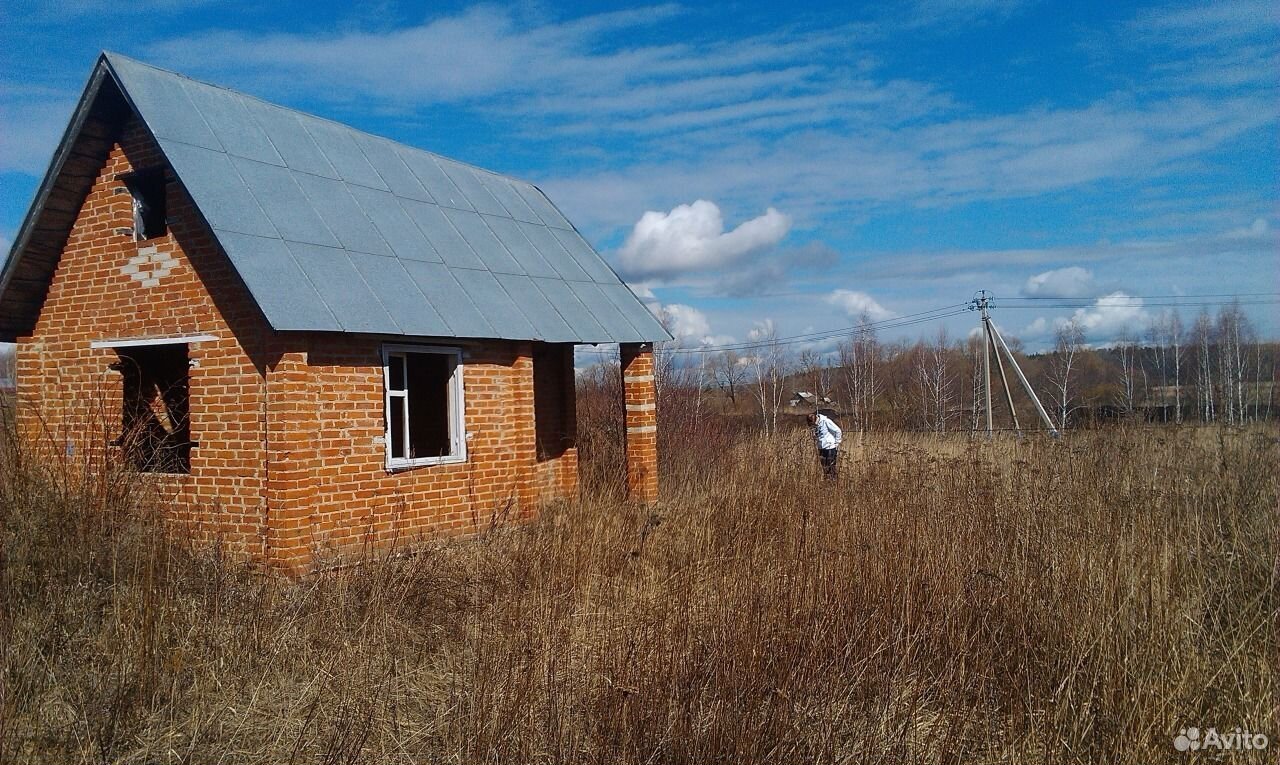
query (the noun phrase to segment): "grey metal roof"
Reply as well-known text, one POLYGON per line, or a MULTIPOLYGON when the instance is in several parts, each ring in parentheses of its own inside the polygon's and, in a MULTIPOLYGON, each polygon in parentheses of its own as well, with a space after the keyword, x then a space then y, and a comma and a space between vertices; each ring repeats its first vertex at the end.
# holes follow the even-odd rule
POLYGON ((100 59, 151 133, 272 326, 280 330, 316 330, 445 337, 478 337, 587 343, 661 341, 671 336, 537 187, 222 88, 199 82, 108 52, 100 59))

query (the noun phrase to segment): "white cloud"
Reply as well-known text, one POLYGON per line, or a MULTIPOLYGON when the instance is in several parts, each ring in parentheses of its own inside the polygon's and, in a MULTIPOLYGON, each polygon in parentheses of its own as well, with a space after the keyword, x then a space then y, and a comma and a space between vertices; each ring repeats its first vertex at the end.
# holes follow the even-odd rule
MULTIPOLYGON (((1150 319, 1150 315, 1143 307, 1143 298, 1131 296, 1122 291, 1116 291, 1098 298, 1092 307, 1077 309, 1071 317, 1081 328, 1089 339, 1096 341, 1107 341, 1113 339, 1122 332, 1140 332, 1150 319)), ((1064 324, 1067 320, 1059 319, 1058 324, 1064 324)))
POLYGON ((1234 239, 1260 239, 1266 237, 1270 231, 1270 226, 1266 219, 1260 217, 1255 219, 1251 225, 1247 227, 1232 230, 1227 233, 1226 237, 1234 239))
POLYGON ((866 292, 843 289, 837 289, 825 298, 826 302, 842 310, 850 319, 859 320, 865 315, 872 321, 881 321, 894 317, 894 313, 885 308, 866 292))
POLYGON ((703 341, 711 336, 711 329, 709 321, 703 312, 690 306, 682 304, 669 304, 662 307, 662 314, 667 320, 668 327, 675 338, 680 341, 687 341, 691 340, 699 344, 704 344, 703 341))
POLYGON ((766 339, 776 334, 777 329, 773 318, 767 318, 753 322, 753 328, 747 332, 747 339, 752 342, 766 339))
POLYGON ((1064 298, 1072 298, 1091 297, 1097 293, 1093 275, 1089 270, 1076 266, 1042 272, 1029 278, 1022 289, 1022 294, 1029 297, 1064 298))
POLYGON ((762 215, 743 223, 731 231, 726 232, 720 209, 715 203, 700 199, 691 204, 677 206, 668 213, 649 211, 640 218, 618 254, 619 265, 626 275, 643 278, 669 278, 677 275, 715 269, 730 265, 745 256, 775 246, 786 236, 791 226, 790 218, 771 207, 762 215))

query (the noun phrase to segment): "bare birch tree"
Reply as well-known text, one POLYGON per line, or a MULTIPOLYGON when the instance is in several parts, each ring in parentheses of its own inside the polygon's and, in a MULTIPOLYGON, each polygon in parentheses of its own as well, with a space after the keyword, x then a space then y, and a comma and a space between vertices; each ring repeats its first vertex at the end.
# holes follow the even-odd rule
POLYGON ((1171 351, 1170 355, 1173 369, 1173 380, 1175 415, 1175 424, 1181 424, 1183 419, 1181 389, 1181 370, 1182 358, 1184 350, 1183 339, 1184 328, 1179 312, 1175 309, 1169 312, 1168 329, 1168 335, 1171 346, 1171 351))
POLYGON ((1216 329, 1218 352, 1218 369, 1220 377, 1220 398, 1222 405, 1223 415, 1229 423, 1240 424, 1245 421, 1247 413, 1247 394, 1245 384, 1248 363, 1247 348, 1251 340, 1252 328, 1247 316, 1236 300, 1230 305, 1220 309, 1216 329))
POLYGON ((948 362, 950 347, 947 333, 944 327, 938 333, 933 342, 921 345, 917 350, 916 363, 916 375, 920 412, 925 427, 938 433, 945 433, 952 408, 953 395, 952 382, 948 362))
POLYGON ((772 435, 777 433, 778 414, 785 392, 785 380, 789 366, 785 351, 778 341, 776 327, 771 321, 766 321, 761 327, 751 332, 751 339, 760 343, 756 348, 751 362, 755 375, 753 393, 760 408, 762 427, 767 434, 772 435))
POLYGON ((1075 408, 1073 404, 1075 399, 1072 390, 1072 374, 1078 354, 1083 346, 1085 337, 1083 329, 1074 318, 1058 327, 1055 333, 1055 349, 1049 360, 1047 378, 1054 396, 1053 402, 1058 430, 1065 430, 1070 416, 1075 408))
POLYGON ((853 420, 851 424, 858 432, 871 429, 876 399, 880 392, 881 384, 879 372, 883 351, 868 315, 864 314, 859 319, 859 328, 850 338, 838 346, 838 362, 845 387, 849 410, 853 420))
POLYGON ((1119 378, 1120 388, 1117 404, 1125 417, 1130 418, 1134 416, 1136 409, 1137 375, 1137 345, 1128 327, 1121 329, 1115 346, 1120 362, 1119 378))
POLYGON ((1213 359, 1214 335, 1212 322, 1206 309, 1202 309, 1192 328, 1192 341, 1195 347, 1196 359, 1195 380, 1197 399, 1197 408, 1201 422, 1209 423, 1215 420, 1214 371, 1213 359))

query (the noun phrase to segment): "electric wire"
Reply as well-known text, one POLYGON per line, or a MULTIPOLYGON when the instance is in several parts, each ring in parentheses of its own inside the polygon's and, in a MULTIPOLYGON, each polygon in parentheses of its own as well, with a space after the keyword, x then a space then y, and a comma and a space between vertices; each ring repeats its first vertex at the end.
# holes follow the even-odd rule
MULTIPOLYGON (((1280 292, 1260 292, 1255 293, 1205 293, 1178 295, 1131 295, 1073 300, 1055 297, 1026 296, 994 299, 992 307, 1025 310, 1042 310, 1052 308, 1093 308, 1099 306, 1099 300, 1105 299, 1104 307, 1201 307, 1235 305, 1280 305, 1280 292), (1034 301, 1019 305, 1018 301, 1034 301)), ((667 348, 664 352, 684 355, 707 354, 819 342, 879 330, 896 329, 934 322, 968 313, 971 309, 971 303, 965 302, 840 328, 782 337, 687 348, 667 348)), ((611 356, 611 351, 578 348, 577 353, 582 355, 611 356)))

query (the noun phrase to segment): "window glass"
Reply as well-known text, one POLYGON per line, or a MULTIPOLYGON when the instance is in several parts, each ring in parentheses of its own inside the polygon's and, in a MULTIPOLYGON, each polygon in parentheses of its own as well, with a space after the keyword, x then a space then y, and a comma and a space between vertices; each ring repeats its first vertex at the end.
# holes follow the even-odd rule
POLYGON ((405 391, 405 356, 400 354, 396 354, 389 357, 389 367, 390 379, 389 386, 392 391, 405 391))
POLYGON ((449 412, 449 388, 452 371, 452 357, 443 354, 421 353, 407 354, 409 397, 412 403, 409 418, 411 458, 442 457, 451 455, 450 417, 449 412))

